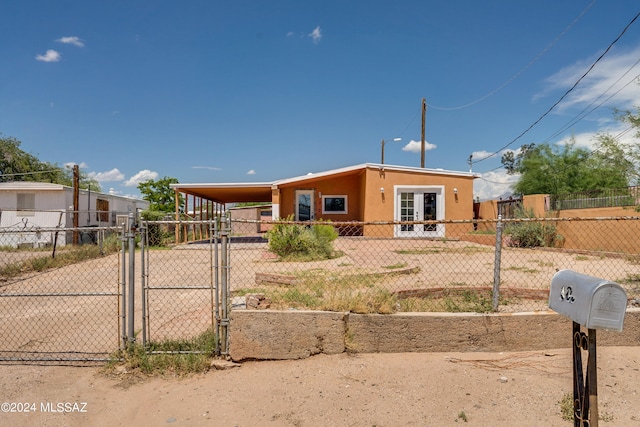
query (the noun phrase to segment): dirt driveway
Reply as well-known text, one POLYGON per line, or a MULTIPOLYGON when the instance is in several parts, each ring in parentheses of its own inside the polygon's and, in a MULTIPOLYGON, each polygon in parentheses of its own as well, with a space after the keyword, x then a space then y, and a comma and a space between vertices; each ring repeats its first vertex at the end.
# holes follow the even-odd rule
MULTIPOLYGON (((567 349, 529 352, 499 353, 420 353, 337 355, 333 356, 320 355, 308 359, 292 361, 247 362, 238 367, 184 378, 158 378, 135 381, 106 377, 96 368, 0 365, 1 402, 33 405, 30 413, 0 413, 0 426, 107 426, 124 425, 147 426, 348 426, 569 426, 574 424, 561 418, 558 402, 571 390, 571 352, 567 349), (52 412, 64 408, 74 412, 52 412)), ((637 347, 600 347, 598 351, 598 379, 601 426, 640 426, 640 354, 637 347)))

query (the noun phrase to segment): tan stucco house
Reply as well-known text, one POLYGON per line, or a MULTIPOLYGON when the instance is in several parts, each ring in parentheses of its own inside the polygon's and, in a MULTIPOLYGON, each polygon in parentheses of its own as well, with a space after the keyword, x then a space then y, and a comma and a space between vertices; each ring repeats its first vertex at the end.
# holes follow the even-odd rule
MULTIPOLYGON (((227 183, 171 184, 177 194, 201 199, 200 205, 208 201, 224 205, 241 202, 261 202, 272 203, 271 218, 275 220, 292 216, 296 221, 329 220, 336 222, 383 222, 437 220, 473 220, 473 180, 478 176, 472 173, 367 163, 270 182, 246 183, 227 183)), ((446 235, 445 224, 426 224, 422 225, 398 224, 388 229, 388 237, 442 237, 446 235)), ((362 233, 366 235, 366 226, 362 233)))

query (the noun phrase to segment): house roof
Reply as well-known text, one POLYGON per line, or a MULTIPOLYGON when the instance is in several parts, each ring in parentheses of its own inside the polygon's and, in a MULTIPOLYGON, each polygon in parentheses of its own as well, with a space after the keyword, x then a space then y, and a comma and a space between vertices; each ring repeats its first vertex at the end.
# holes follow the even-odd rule
MULTIPOLYGON (((14 181, 10 182, 0 182, 0 191, 9 191, 13 192, 20 191, 61 191, 63 190, 72 191, 73 187, 53 183, 29 181, 14 181)), ((105 197, 114 198, 145 204, 150 204, 147 200, 131 197, 99 192, 91 190, 91 194, 97 194, 105 197)), ((86 193, 88 189, 80 189, 81 194, 86 193)))
POLYGON ((185 183, 171 184, 171 187, 183 193, 222 203, 243 202, 265 202, 271 200, 272 190, 289 184, 313 181, 330 177, 337 177, 356 174, 370 168, 436 175, 456 176, 474 179, 479 176, 472 173, 451 171, 440 169, 432 169, 372 163, 366 163, 357 165, 309 174, 267 182, 239 183, 185 183))
POLYGON ((15 181, 11 182, 0 182, 0 191, 59 191, 65 188, 63 185, 43 182, 21 181, 15 181))

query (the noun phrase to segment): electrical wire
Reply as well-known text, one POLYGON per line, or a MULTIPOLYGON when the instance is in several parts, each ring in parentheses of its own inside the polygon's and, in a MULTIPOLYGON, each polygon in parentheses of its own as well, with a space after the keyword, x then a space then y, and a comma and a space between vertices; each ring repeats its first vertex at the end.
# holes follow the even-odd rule
POLYGON ((477 99, 466 104, 454 107, 443 107, 427 104, 431 108, 437 110, 450 111, 463 109, 477 104, 494 95, 508 85, 534 64, 562 38, 582 17, 595 3, 597 0, 593 0, 550 44, 549 44, 522 68, 516 73, 503 83, 485 95, 477 99))
POLYGON ((587 109, 591 107, 620 81, 625 76, 636 66, 640 63, 640 59, 638 59, 635 64, 631 67, 619 78, 604 92, 588 105, 577 115, 558 130, 544 140, 543 143, 547 143, 552 139, 560 135, 572 126, 585 118, 596 110, 640 77, 640 74, 637 75, 627 83, 593 108, 587 112, 587 109))
POLYGON ((58 172, 61 170, 57 169, 59 170, 54 170, 36 171, 20 173, 4 174, 0 173, 0 177, 7 177, 20 176, 36 174, 49 173, 54 172, 58 172))
POLYGON ((610 45, 605 50, 591 65, 583 75, 545 112, 526 129, 518 135, 518 136, 502 147, 494 152, 478 160, 471 161, 475 164, 493 157, 516 142, 526 134, 539 123, 559 105, 580 83, 593 69, 604 57, 626 32, 631 25, 637 20, 640 15, 640 11, 634 17, 625 27, 622 31, 610 45))
MULTIPOLYGON (((621 131, 615 136, 612 138, 616 141, 619 141, 621 137, 622 137, 634 129, 633 125, 628 126, 628 127, 621 131)), ((504 169, 503 164, 492 169, 482 172, 478 173, 481 175, 486 174, 500 169, 504 169)), ((598 148, 596 148, 586 155, 585 158, 586 159, 600 151, 598 148)), ((503 184, 501 183, 489 181, 484 178, 480 176, 481 179, 491 183, 498 184, 503 184)))

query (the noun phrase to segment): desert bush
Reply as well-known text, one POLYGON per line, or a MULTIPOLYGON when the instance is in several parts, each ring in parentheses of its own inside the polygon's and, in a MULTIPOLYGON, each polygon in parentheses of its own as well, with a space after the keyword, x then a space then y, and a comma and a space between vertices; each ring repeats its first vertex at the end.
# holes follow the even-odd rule
MULTIPOLYGON (((562 236, 558 234, 555 225, 546 221, 526 221, 522 222, 516 222, 508 223, 503 232, 509 237, 508 245, 514 247, 528 248, 531 247, 556 247, 563 240, 562 236)), ((516 218, 523 219, 532 219, 536 217, 532 209, 527 209, 520 207, 516 209, 516 218)))
MULTIPOLYGON (((269 250, 276 254, 280 257, 286 259, 296 259, 307 260, 328 259, 334 257, 333 242, 338 236, 336 229, 328 222, 326 223, 316 223, 309 225, 290 223, 281 223, 275 224, 273 228, 267 232, 267 238, 269 242, 269 250)), ((286 221, 291 221, 293 217, 289 216, 286 221)))

